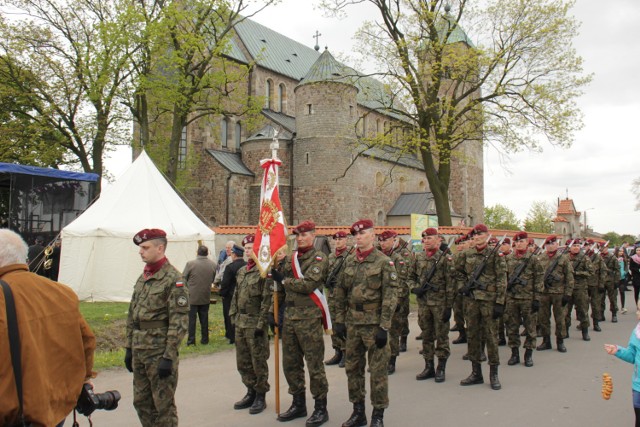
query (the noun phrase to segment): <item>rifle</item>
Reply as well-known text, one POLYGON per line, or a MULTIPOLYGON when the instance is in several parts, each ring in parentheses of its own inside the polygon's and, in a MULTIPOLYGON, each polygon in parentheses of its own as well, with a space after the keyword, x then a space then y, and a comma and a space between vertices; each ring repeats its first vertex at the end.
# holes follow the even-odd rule
POLYGON ((357 245, 353 245, 350 249, 345 256, 340 258, 328 276, 325 282, 325 286, 329 289, 333 289, 336 284, 337 276, 341 270, 344 263, 347 257, 353 252, 357 245))
POLYGON ((558 264, 562 256, 567 251, 565 250, 573 244, 573 239, 558 255, 551 265, 546 269, 545 274, 543 278, 544 287, 547 288, 551 287, 553 282, 559 281, 561 279, 554 272, 554 271, 558 264))
POLYGON ((596 246, 596 243, 594 243, 590 248, 580 254, 581 256, 573 262, 573 268, 575 272, 577 269, 584 260, 586 257, 587 252, 592 251, 594 250, 594 246, 596 246))
MULTIPOLYGON (((472 273, 470 278, 465 285, 465 286, 458 291, 461 294, 465 296, 472 296, 472 292, 477 289, 483 291, 485 291, 488 286, 479 281, 479 278, 482 274, 486 266, 488 259, 496 253, 499 248, 506 237, 506 233, 502 238, 488 254, 484 256, 481 263, 478 264, 472 273)), ((488 242, 492 236, 489 234, 487 241, 488 242)))
MULTIPOLYGON (((598 248, 597 243, 594 243, 594 246, 596 246, 596 248, 590 258, 591 261, 593 262, 600 253, 601 251, 599 247, 598 248)), ((607 247, 610 241, 608 241, 601 247, 607 247)))
POLYGON ((508 281, 507 286, 507 291, 515 292, 515 286, 526 286, 527 282, 526 280, 520 278, 520 276, 525 270, 531 258, 537 255, 540 248, 536 247, 534 251, 529 257, 525 257, 514 270, 513 274, 511 276, 508 281))
POLYGON ((449 252, 449 248, 451 243, 451 237, 442 251, 438 258, 427 273, 423 282, 420 287, 412 289, 411 292, 420 297, 426 294, 427 291, 438 291, 438 288, 430 283, 434 275, 435 275, 436 269, 443 256, 444 256, 449 252))

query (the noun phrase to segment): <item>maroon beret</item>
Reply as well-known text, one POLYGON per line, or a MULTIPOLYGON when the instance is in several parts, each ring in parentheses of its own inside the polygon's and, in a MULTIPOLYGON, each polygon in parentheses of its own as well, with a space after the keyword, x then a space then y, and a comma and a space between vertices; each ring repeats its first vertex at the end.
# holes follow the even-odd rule
POLYGON ((162 238, 166 238, 166 232, 160 229, 143 229, 136 234, 133 238, 133 242, 137 245, 150 240, 162 238))
POLYGON ((242 241, 242 246, 244 246, 249 243, 254 243, 255 238, 256 237, 252 234, 245 236, 242 241))
POLYGON ((431 236, 437 236, 438 234, 438 232, 436 228, 431 227, 426 229, 421 233, 422 237, 431 236))
POLYGON ((573 240, 572 245, 580 245, 582 243, 580 239, 578 238, 577 238, 573 240))
POLYGON ((600 248, 603 248, 608 247, 608 242, 599 242, 598 244, 600 248))
POLYGON ((502 244, 511 244, 511 241, 509 237, 505 237, 502 242, 502 244))
POLYGON ((382 241, 392 238, 397 236, 397 232, 393 230, 385 230, 385 231, 381 233, 378 237, 379 240, 382 241))
POLYGON ((299 233, 314 231, 316 227, 315 223, 311 221, 307 220, 305 220, 297 225, 293 230, 293 234, 301 234, 299 233))
POLYGON ((487 226, 481 223, 474 226, 473 231, 476 234, 489 232, 487 226))
POLYGON ((536 245, 534 238, 529 237, 528 240, 528 245, 536 245))
POLYGON ((332 239, 345 238, 347 237, 347 233, 343 231, 339 231, 335 233, 334 233, 332 237, 334 238, 332 239))
POLYGON ((498 243, 498 239, 495 237, 491 237, 488 242, 490 244, 496 244, 498 243))
POLYGON ((593 245, 595 243, 593 239, 587 239, 586 242, 589 245, 593 245))
POLYGON ((528 235, 525 231, 521 231, 516 233, 515 234, 513 237, 514 242, 516 242, 523 239, 528 239, 528 235))
POLYGON ((549 236, 548 236, 543 243, 543 248, 546 244, 550 243, 554 243, 557 242, 558 238, 557 236, 553 235, 549 236))
POLYGON ((362 230, 369 229, 373 228, 373 221, 368 219, 363 219, 358 221, 353 224, 352 225, 350 230, 352 235, 354 235, 358 232, 362 230))

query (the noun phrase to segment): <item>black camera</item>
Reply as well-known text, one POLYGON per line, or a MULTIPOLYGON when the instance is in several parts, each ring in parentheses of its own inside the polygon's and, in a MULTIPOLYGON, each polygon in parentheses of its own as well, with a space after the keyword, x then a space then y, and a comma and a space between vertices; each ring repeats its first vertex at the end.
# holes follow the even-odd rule
POLYGON ((97 409, 112 410, 116 409, 121 396, 119 392, 114 390, 112 391, 107 391, 103 393, 94 393, 92 385, 85 383, 83 386, 82 390, 77 402, 76 409, 79 413, 88 417, 97 409))

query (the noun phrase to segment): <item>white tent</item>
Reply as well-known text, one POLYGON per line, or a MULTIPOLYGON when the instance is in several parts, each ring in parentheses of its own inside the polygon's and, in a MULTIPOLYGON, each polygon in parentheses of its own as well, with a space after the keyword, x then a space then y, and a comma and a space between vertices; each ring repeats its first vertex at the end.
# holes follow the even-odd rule
POLYGON ((195 258, 199 241, 210 248, 210 253, 215 254, 214 233, 184 203, 161 174, 146 153, 142 152, 122 176, 113 186, 103 191, 99 199, 79 217, 63 229, 59 282, 66 284, 75 290, 81 300, 100 301, 129 301, 137 278, 142 272, 144 265, 138 253, 138 248, 131 238, 143 228, 161 228, 168 234, 167 258, 181 272, 187 261, 195 258))

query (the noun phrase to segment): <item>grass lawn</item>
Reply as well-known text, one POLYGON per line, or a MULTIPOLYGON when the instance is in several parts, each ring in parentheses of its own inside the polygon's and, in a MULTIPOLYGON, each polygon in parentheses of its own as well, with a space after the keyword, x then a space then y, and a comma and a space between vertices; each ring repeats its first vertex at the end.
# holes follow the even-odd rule
MULTIPOLYGON (((80 302, 80 310, 95 334, 97 347, 95 355, 94 370, 98 371, 116 367, 124 367, 124 357, 125 327, 129 303, 102 303, 80 302)), ((227 349, 232 348, 224 337, 224 323, 222 313, 222 304, 220 300, 217 304, 211 304, 209 312, 209 344, 205 345, 199 344, 200 332, 198 323, 196 330, 197 345, 186 347, 186 336, 181 345, 180 352, 180 357, 188 357, 192 355, 208 354, 227 349)))

